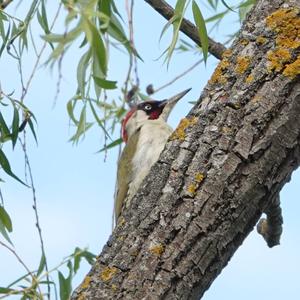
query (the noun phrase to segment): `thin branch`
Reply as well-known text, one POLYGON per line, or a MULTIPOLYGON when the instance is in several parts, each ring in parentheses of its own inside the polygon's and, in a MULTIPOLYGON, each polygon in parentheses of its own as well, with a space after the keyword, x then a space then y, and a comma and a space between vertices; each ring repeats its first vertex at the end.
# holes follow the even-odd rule
MULTIPOLYGON (((45 49, 47 44, 47 42, 45 41, 38 55, 35 63, 30 76, 28 80, 25 88, 22 93, 20 100, 22 103, 28 91, 30 85, 38 67, 40 60, 45 49)), ((51 31, 59 15, 62 5, 61 3, 60 3, 57 10, 51 25, 50 27, 50 31, 51 31)))
MULTIPOLYGON (((26 148, 26 144, 21 141, 21 139, 19 139, 21 145, 24 153, 26 167, 27 167, 30 180, 30 184, 32 192, 33 198, 33 209, 35 214, 36 224, 35 224, 37 228, 39 236, 41 248, 42 255, 44 256, 45 260, 45 269, 48 274, 48 265, 46 255, 43 238, 42 233, 41 225, 40 224, 38 211, 37 204, 37 200, 35 187, 34 183, 33 176, 29 159, 26 148)), ((51 290, 49 282, 50 282, 49 276, 47 274, 47 285, 48 299, 50 299, 50 294, 51 290)), ((24 135, 24 141, 26 140, 24 135)), ((24 130, 24 134, 25 136, 25 132, 24 130)))
MULTIPOLYGON (((174 9, 166 2, 163 0, 145 0, 146 4, 147 3, 154 9, 159 13, 166 19, 169 20, 173 17, 174 13, 174 9)), ((180 28, 180 30, 197 44, 201 47, 201 43, 198 32, 197 28, 193 23, 186 19, 183 19, 180 28)), ((210 53, 218 59, 222 60, 222 55, 226 48, 223 44, 217 42, 210 38, 209 39, 209 47, 208 52, 210 53)))
POLYGON ((4 10, 7 6, 13 2, 13 0, 5 0, 7 1, 2 1, 4 2, 0 5, 0 9, 4 10))
POLYGON ((15 250, 6 244, 1 241, 0 240, 0 245, 4 247, 10 251, 16 258, 25 269, 28 274, 29 274, 32 279, 33 284, 37 284, 37 287, 42 298, 42 293, 39 286, 37 279, 27 266, 16 252, 15 250))
POLYGON ((195 68, 201 63, 203 62, 203 59, 201 59, 195 63, 190 67, 180 74, 175 77, 170 81, 166 83, 158 88, 154 90, 153 90, 151 94, 157 93, 159 91, 171 85, 179 79, 183 77, 195 68))

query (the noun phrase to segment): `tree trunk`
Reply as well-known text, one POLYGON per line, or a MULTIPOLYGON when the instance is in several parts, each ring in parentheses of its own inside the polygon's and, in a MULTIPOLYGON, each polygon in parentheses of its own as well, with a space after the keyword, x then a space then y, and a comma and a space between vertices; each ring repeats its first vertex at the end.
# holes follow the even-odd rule
POLYGON ((300 162, 300 22, 300 0, 259 0, 246 19, 238 37, 231 48, 224 53, 223 58, 195 106, 186 118, 182 120, 170 139, 158 162, 154 165, 139 191, 132 201, 129 209, 125 210, 123 216, 93 267, 82 283, 73 294, 72 299, 199 299, 226 265, 234 253, 258 221, 262 213, 289 179, 300 162))

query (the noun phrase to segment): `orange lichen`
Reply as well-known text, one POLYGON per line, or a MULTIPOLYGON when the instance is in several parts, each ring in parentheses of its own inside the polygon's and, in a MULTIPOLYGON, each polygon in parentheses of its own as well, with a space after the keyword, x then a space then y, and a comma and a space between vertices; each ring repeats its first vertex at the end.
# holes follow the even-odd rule
POLYGON ((84 293, 80 293, 79 297, 78 295, 78 300, 85 300, 86 298, 86 297, 84 293))
POLYGON ((261 45, 265 44, 267 40, 266 38, 262 36, 258 36, 256 39, 256 43, 260 44, 261 45))
POLYGON ((114 267, 105 267, 101 273, 100 276, 101 280, 104 282, 110 281, 116 273, 117 273, 118 269, 114 267))
POLYGON ((221 131, 226 134, 228 134, 232 132, 232 129, 229 127, 226 126, 222 127, 221 131))
POLYGON ((239 74, 243 74, 248 68, 250 63, 250 57, 248 56, 241 56, 237 57, 237 58, 235 70, 235 72, 239 74))
POLYGON ((193 183, 192 183, 188 186, 187 191, 189 194, 190 194, 194 197, 196 193, 197 188, 197 184, 193 183))
POLYGON ((118 239, 117 237, 118 241, 124 241, 125 237, 121 235, 122 236, 118 236, 118 239))
POLYGON ((220 62, 212 75, 211 80, 210 78, 209 83, 213 84, 214 83, 219 83, 223 84, 227 82, 227 79, 225 75, 224 76, 224 71, 229 67, 230 63, 228 59, 232 54, 232 51, 229 49, 225 51, 224 52, 222 56, 222 61, 220 62))
POLYGON ((159 257, 160 256, 161 256, 165 249, 165 247, 161 244, 155 244, 155 245, 149 248, 149 251, 154 255, 159 257))
POLYGON ((289 51, 289 50, 282 48, 278 48, 272 51, 268 51, 267 56, 269 62, 268 69, 269 71, 273 71, 280 72, 283 68, 286 63, 291 59, 291 55, 289 51))
POLYGON ((267 53, 267 57, 269 62, 268 69, 270 71, 275 71, 279 72, 283 71, 283 75, 292 78, 296 77, 299 73, 299 57, 292 63, 292 50, 300 47, 300 24, 299 9, 295 8, 291 8, 289 9, 280 9, 276 11, 272 14, 266 18, 266 22, 267 26, 277 34, 276 41, 276 49, 267 53))
POLYGON ((283 72, 283 76, 284 75, 293 79, 294 78, 299 75, 300 75, 300 55, 299 55, 296 60, 292 63, 286 66, 283 72))
POLYGON ((280 9, 276 11, 272 14, 266 18, 266 23, 268 27, 277 33, 276 44, 279 47, 294 49, 300 47, 300 24, 299 9, 295 8, 289 9, 280 9))
POLYGON ((246 80, 246 83, 251 83, 254 79, 254 78, 253 74, 251 74, 246 78, 245 82, 246 80))
POLYGON ((117 225, 119 226, 123 226, 125 223, 126 222, 124 217, 122 216, 121 215, 118 219, 118 224, 117 225))
POLYGON ((224 51, 222 55, 223 60, 225 58, 229 58, 232 54, 232 50, 230 49, 228 49, 224 51))
POLYGON ((227 69, 230 64, 227 58, 222 58, 224 59, 220 62, 212 75, 211 80, 210 78, 209 83, 213 84, 214 83, 219 83, 223 84, 227 82, 227 79, 223 72, 227 69))
POLYGON ((205 174, 200 173, 196 173, 195 177, 195 181, 198 183, 201 183, 203 180, 205 176, 203 175, 205 174))
POLYGON ((249 40, 245 39, 241 39, 240 42, 241 44, 245 46, 249 44, 249 40))
POLYGON ((85 289, 89 287, 91 281, 91 277, 90 276, 86 276, 80 287, 82 288, 80 289, 85 289))
POLYGON ((255 103, 256 103, 260 101, 261 101, 262 98, 260 97, 262 96, 256 95, 250 100, 255 103))
POLYGON ((170 138, 172 140, 176 140, 176 139, 180 140, 184 140, 186 136, 185 130, 189 127, 196 124, 198 119, 197 117, 194 117, 190 118, 185 118, 180 121, 180 123, 176 129, 173 133, 170 138))

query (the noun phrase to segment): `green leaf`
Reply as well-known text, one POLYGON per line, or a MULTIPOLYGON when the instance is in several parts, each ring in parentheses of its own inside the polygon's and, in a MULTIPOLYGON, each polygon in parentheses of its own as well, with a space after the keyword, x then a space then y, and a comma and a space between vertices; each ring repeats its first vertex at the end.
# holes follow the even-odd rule
POLYGON ((45 268, 46 264, 46 258, 44 253, 43 251, 40 261, 39 266, 37 272, 37 277, 42 273, 45 268))
POLYGON ((52 43, 60 43, 64 45, 73 41, 81 34, 81 29, 80 24, 73 29, 67 33, 65 34, 56 34, 52 33, 44 35, 41 37, 46 41, 52 43))
POLYGON ((19 132, 19 113, 18 109, 14 106, 14 111, 12 125, 12 134, 11 132, 12 142, 13 148, 14 148, 17 141, 18 136, 19 132))
POLYGON ((226 0, 221 0, 222 4, 228 9, 233 12, 236 12, 224 1, 226 0))
POLYGON ((227 11, 222 12, 212 16, 212 17, 207 18, 205 21, 205 23, 213 22, 213 21, 221 19, 227 14, 228 14, 229 10, 225 10, 227 11))
POLYGON ((90 102, 89 100, 90 107, 95 119, 100 127, 101 127, 107 137, 108 136, 111 140, 111 138, 104 125, 103 124, 103 123, 99 118, 94 107, 91 100, 90 102))
POLYGON ((71 293, 71 283, 69 279, 70 278, 65 278, 61 272, 59 271, 58 270, 59 287, 60 291, 59 289, 60 299, 63 300, 69 300, 71 293))
POLYGON ((2 222, 0 218, 0 232, 5 239, 12 245, 12 241, 10 239, 6 230, 6 228, 2 222))
POLYGON ((12 232, 12 223, 10 217, 6 211, 3 206, 0 205, 0 219, 5 228, 10 232, 12 232))
POLYGON ((100 87, 106 89, 116 89, 117 87, 116 83, 118 82, 116 81, 111 81, 97 77, 98 76, 93 76, 93 78, 96 84, 100 87))
POLYGON ((76 247, 74 251, 74 255, 73 253, 74 259, 74 273, 78 273, 77 272, 80 266, 81 256, 82 250, 80 248, 76 247))
POLYGON ((81 58, 80 59, 77 68, 77 80, 78 88, 80 92, 82 97, 86 96, 85 95, 85 88, 86 80, 85 82, 86 75, 86 71, 89 65, 89 61, 91 57, 91 50, 89 49, 86 53, 85 52, 81 58))
POLYGON ((5 36, 3 39, 3 43, 0 49, 0 55, 1 57, 2 53, 4 50, 6 46, 9 39, 9 37, 11 30, 11 24, 9 24, 6 35, 5 36))
POLYGON ((8 294, 14 291, 13 289, 2 287, 0 287, 0 294, 8 294))
POLYGON ((31 18, 32 18, 37 7, 37 5, 39 1, 40 0, 33 0, 30 8, 24 21, 24 23, 28 25, 29 22, 31 18))
POLYGON ((78 123, 78 120, 75 118, 74 111, 78 98, 76 97, 74 97, 70 99, 67 103, 67 111, 70 118, 75 125, 79 124, 78 123))
POLYGON ((160 41, 162 37, 167 30, 172 24, 176 19, 178 17, 175 15, 173 15, 164 26, 162 30, 160 35, 159 40, 160 41))
POLYGON ((15 179, 26 186, 28 186, 14 174, 11 169, 9 162, 1 148, 0 151, 0 165, 2 168, 7 174, 15 179))
POLYGON ((89 264, 92 265, 95 263, 96 259, 97 256, 94 254, 86 250, 84 251, 83 251, 82 255, 89 264))
POLYGON ((10 131, 5 121, 1 112, 0 113, 0 126, 1 140, 5 141, 5 138, 9 136, 10 136, 10 131))
POLYGON ((206 63, 208 54, 208 50, 209 42, 206 27, 204 19, 200 10, 196 2, 193 0, 192 6, 193 16, 197 27, 203 53, 203 55, 205 63, 206 63))
POLYGON ((38 143, 37 138, 34 127, 33 123, 30 117, 28 120, 28 122, 29 126, 36 142, 37 143, 38 143))
POLYGON ((45 32, 46 34, 50 33, 50 31, 48 23, 47 15, 45 5, 45 0, 42 0, 41 3, 41 15, 38 11, 38 20, 40 15, 40 21, 39 19, 40 24, 45 32))
POLYGON ((105 151, 114 147, 122 143, 123 142, 122 138, 118 138, 120 139, 117 139, 111 143, 107 145, 98 151, 97 152, 97 153, 105 151))
POLYGON ((94 55, 93 55, 96 59, 104 76, 106 76, 107 70, 107 61, 106 50, 105 45, 99 32, 92 22, 91 23, 86 17, 84 20, 84 27, 83 25, 86 35, 87 39, 91 45, 94 53, 94 55))
POLYGON ((175 18, 173 21, 173 35, 171 43, 168 48, 168 50, 166 59, 168 65, 169 63, 173 53, 178 39, 180 27, 184 16, 186 0, 177 0, 174 12, 174 16, 175 18))
POLYGON ((76 133, 71 137, 70 141, 75 142, 73 143, 78 143, 79 139, 93 124, 91 123, 87 123, 86 120, 86 105, 84 105, 80 114, 79 123, 78 121, 76 133))

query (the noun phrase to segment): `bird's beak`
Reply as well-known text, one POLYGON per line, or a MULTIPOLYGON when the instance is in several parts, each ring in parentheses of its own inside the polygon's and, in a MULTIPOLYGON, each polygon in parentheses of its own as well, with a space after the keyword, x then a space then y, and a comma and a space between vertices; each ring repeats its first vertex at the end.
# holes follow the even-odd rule
POLYGON ((172 110, 178 101, 186 95, 191 89, 191 88, 188 89, 168 99, 164 100, 161 101, 160 106, 163 107, 163 110, 160 116, 162 118, 163 118, 166 122, 172 110))

